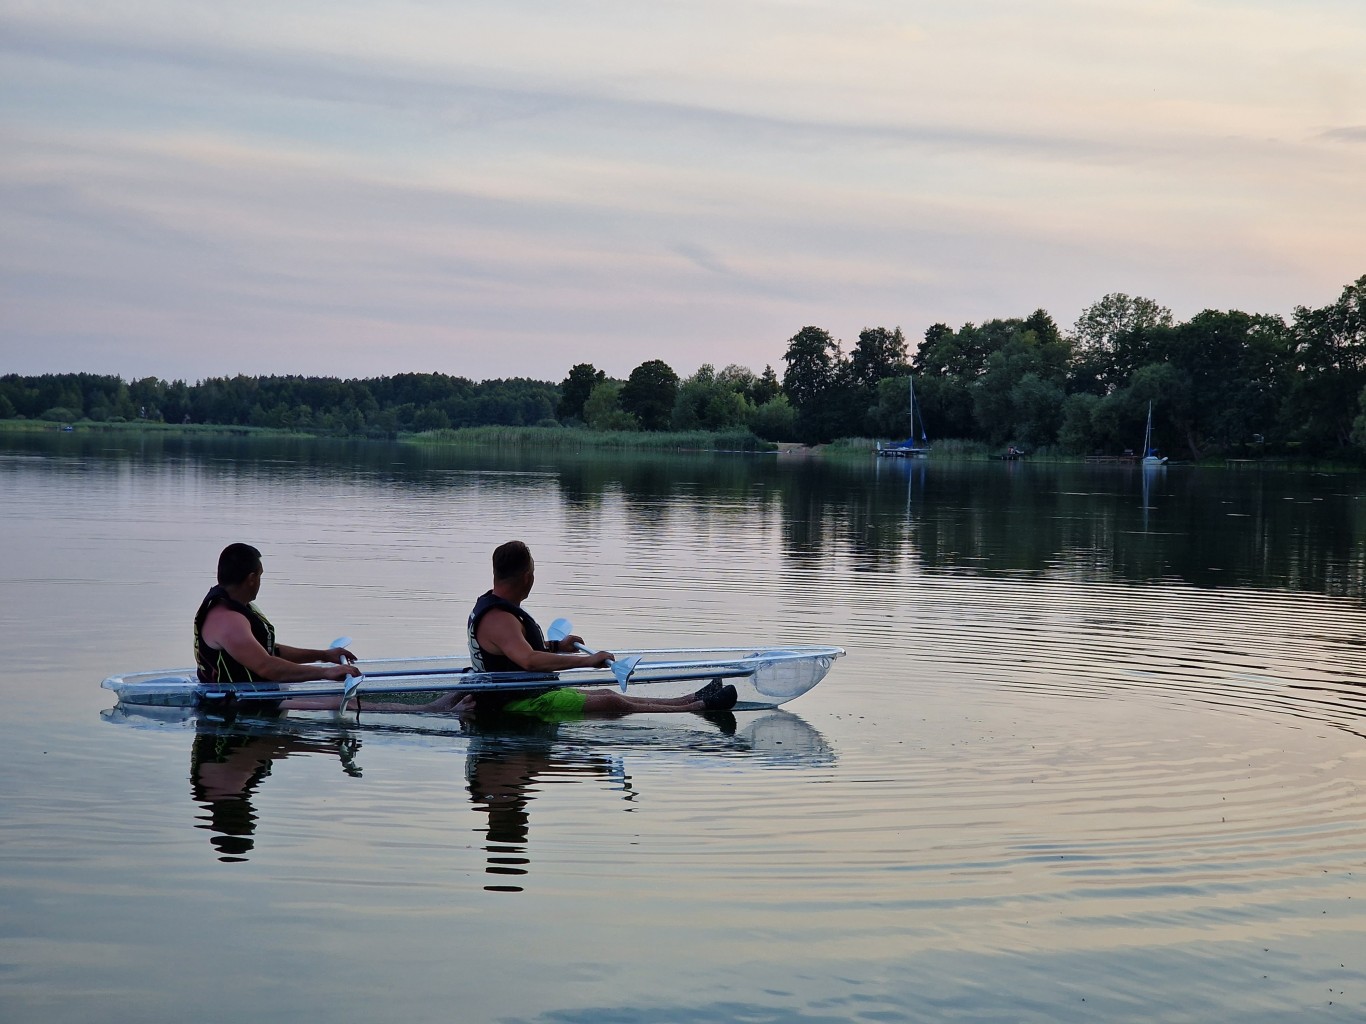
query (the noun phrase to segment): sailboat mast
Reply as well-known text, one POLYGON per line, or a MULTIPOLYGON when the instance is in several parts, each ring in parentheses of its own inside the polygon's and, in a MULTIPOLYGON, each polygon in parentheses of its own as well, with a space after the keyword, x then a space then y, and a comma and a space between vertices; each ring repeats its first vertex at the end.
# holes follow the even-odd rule
POLYGON ((914 392, 913 377, 908 377, 909 403, 909 434, 908 434, 913 444, 916 435, 915 424, 915 399, 914 392))

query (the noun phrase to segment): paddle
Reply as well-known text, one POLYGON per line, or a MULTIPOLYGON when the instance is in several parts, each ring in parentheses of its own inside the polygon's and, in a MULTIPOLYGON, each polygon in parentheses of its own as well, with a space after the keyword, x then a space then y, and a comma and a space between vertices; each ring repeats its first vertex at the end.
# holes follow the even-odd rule
MULTIPOLYGON (((343 693, 339 707, 339 712, 345 711, 347 703, 358 691, 364 681, 364 673, 349 677, 344 687, 343 693)), ((345 648, 353 642, 349 636, 336 638, 329 646, 330 649, 345 648)))
MULTIPOLYGON (((623 694, 627 690, 629 681, 642 657, 637 655, 621 659, 615 659, 609 664, 623 694)), ((547 639, 557 642, 565 640, 572 632, 572 624, 566 618, 558 618, 550 624, 546 633, 547 639)), ((591 654, 598 653, 577 642, 574 646, 583 653, 591 654)))

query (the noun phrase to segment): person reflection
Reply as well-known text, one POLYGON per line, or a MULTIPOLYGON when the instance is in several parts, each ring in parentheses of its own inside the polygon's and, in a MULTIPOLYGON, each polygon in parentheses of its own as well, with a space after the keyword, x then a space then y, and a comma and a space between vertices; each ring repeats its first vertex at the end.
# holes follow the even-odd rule
POLYGON ((585 778, 609 779, 616 782, 629 801, 634 795, 619 762, 610 757, 557 750, 554 744, 557 730, 556 723, 531 721, 517 716, 501 717, 497 734, 477 734, 471 738, 465 769, 468 790, 474 809, 487 814, 484 849, 487 857, 485 873, 505 880, 484 885, 486 891, 519 892, 523 889, 513 880, 530 872, 529 844, 530 824, 529 806, 543 782, 577 782, 585 778))
POLYGON ((322 753, 339 755, 344 772, 358 777, 361 772, 354 759, 361 742, 353 737, 314 739, 278 734, 256 734, 223 730, 205 730, 198 732, 192 745, 190 778, 192 797, 208 814, 197 817, 196 828, 211 831, 210 842, 223 862, 242 862, 253 849, 257 817, 252 798, 259 784, 271 774, 273 762, 293 756, 322 753))

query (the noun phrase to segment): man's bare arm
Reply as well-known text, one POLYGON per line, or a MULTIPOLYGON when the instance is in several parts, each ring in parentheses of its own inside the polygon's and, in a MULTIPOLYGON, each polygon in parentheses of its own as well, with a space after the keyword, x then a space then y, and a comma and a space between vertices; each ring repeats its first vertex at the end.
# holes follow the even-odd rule
POLYGON ((614 655, 605 651, 588 654, 568 654, 534 650, 526 639, 519 621, 512 613, 499 609, 495 609, 486 613, 479 623, 476 639, 482 649, 494 654, 503 654, 525 671, 544 672, 605 665, 614 660, 614 655))
MULTIPOLYGON (((210 647, 224 650, 253 674, 263 679, 280 682, 306 681, 320 679, 340 680, 360 672, 352 666, 343 664, 307 665, 269 654, 252 633, 248 620, 241 613, 219 606, 210 610, 204 621, 202 637, 210 647)), ((287 648, 294 653, 321 653, 287 648)))

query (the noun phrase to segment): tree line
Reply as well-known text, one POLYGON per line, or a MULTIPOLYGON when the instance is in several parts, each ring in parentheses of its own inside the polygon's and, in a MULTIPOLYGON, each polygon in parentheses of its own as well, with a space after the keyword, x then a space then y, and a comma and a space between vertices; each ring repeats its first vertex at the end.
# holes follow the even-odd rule
POLYGON ((758 375, 736 364, 718 371, 706 364, 684 381, 662 360, 650 360, 637 367, 626 380, 611 379, 590 364, 577 364, 560 384, 517 378, 477 382, 440 373, 411 373, 368 379, 286 376, 208 378, 192 384, 149 377, 126 382, 118 376, 81 373, 0 376, 0 418, 22 418, 64 422, 105 422, 144 421, 280 428, 324 434, 391 437, 397 434, 478 426, 583 426, 599 430, 749 431, 775 441, 793 436, 796 417, 771 366, 758 375))
POLYGON ((552 383, 519 378, 478 382, 439 373, 410 373, 367 379, 291 376, 244 376, 209 378, 193 384, 150 377, 127 382, 117 376, 79 373, 0 377, 0 418, 24 417, 71 422, 82 420, 114 422, 137 420, 278 428, 339 435, 392 436, 399 432, 491 425, 519 426, 553 423, 560 390, 552 383))
POLYGON ((77 373, 0 377, 0 417, 76 421, 141 420, 285 428, 328 434, 379 436, 473 426, 583 426, 597 430, 748 430, 765 440, 815 443, 850 437, 905 437, 912 433, 907 389, 911 379, 930 437, 1076 453, 1117 452, 1135 447, 1150 402, 1159 442, 1169 454, 1197 459, 1222 453, 1264 452, 1359 458, 1366 453, 1366 278, 1364 274, 1323 308, 1296 307, 1293 318, 1208 309, 1181 323, 1154 300, 1112 292, 1087 308, 1065 333, 1042 308, 1024 317, 928 328, 912 356, 901 328, 865 327, 849 352, 823 327, 805 326, 787 341, 782 380, 769 365, 760 374, 734 363, 718 371, 709 363, 683 379, 662 359, 647 360, 621 381, 588 363, 575 364, 560 384, 520 378, 476 381, 439 373, 407 373, 368 379, 287 376, 211 378, 192 383, 77 373))
POLYGON ((796 412, 795 434, 806 442, 853 436, 910 436, 908 378, 914 380, 917 405, 932 438, 953 438, 1085 454, 1138 448, 1149 402, 1156 433, 1169 454, 1196 459, 1222 454, 1266 452, 1359 458, 1366 454, 1366 274, 1344 288, 1336 301, 1320 308, 1297 306, 1293 318, 1208 309, 1181 323, 1155 301, 1113 292, 1087 308, 1065 334, 1042 308, 1023 318, 996 319, 955 329, 941 323, 930 326, 912 358, 899 329, 865 328, 850 353, 824 329, 806 326, 789 341, 783 387, 796 412))

